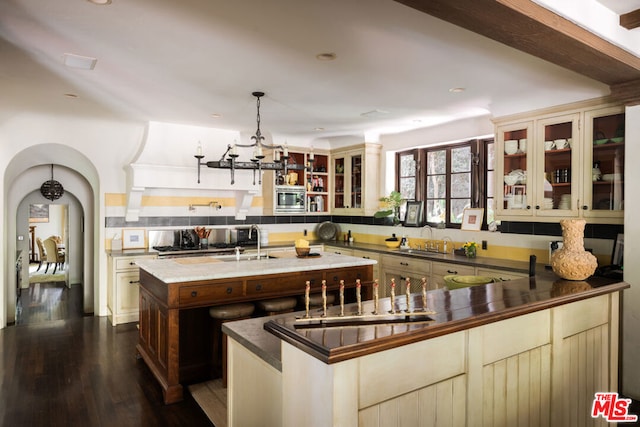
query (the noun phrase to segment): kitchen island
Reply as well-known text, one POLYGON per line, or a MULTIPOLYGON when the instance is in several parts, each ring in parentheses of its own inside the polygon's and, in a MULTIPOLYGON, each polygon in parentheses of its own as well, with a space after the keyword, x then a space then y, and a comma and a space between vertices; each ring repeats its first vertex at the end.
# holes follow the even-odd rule
MULTIPOLYGON (((533 277, 454 290, 440 289, 428 292, 428 306, 435 312, 429 321, 400 324, 305 328, 296 326, 296 315, 282 315, 274 319, 254 319, 222 325, 229 338, 229 365, 228 418, 230 426, 275 425, 288 426, 307 425, 311 419, 316 426, 487 425, 595 425, 602 421, 589 418, 591 406, 596 391, 617 391, 619 296, 628 285, 611 279, 593 278, 579 282, 561 280, 551 272, 544 271, 533 277)), ((406 299, 401 296, 396 299, 396 310, 406 308, 406 299)), ((412 307, 420 307, 421 295, 412 293, 412 307)), ((390 299, 383 299, 380 304, 390 310, 390 299)), ((367 300, 363 312, 371 312, 372 304, 367 300)), ((354 305, 345 307, 347 313, 353 313, 354 305)))
POLYGON ((298 258, 290 252, 270 253, 269 259, 237 259, 233 257, 204 257, 140 260, 139 339, 137 350, 161 385, 165 403, 173 403, 183 399, 183 384, 208 379, 211 371, 212 351, 212 322, 208 315, 208 309, 212 306, 237 302, 256 301, 285 296, 298 296, 304 293, 306 281, 310 281, 313 293, 321 292, 321 282, 325 280, 329 291, 336 291, 343 279, 347 288, 355 288, 357 278, 364 284, 370 284, 372 280, 372 266, 375 261, 354 257, 323 253, 313 257, 298 258))

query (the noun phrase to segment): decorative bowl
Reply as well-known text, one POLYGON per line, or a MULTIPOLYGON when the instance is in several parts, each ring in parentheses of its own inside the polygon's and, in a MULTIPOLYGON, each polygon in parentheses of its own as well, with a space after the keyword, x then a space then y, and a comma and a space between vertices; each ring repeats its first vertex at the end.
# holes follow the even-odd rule
POLYGON ((496 282, 496 278, 485 276, 468 276, 448 275, 444 277, 446 288, 452 289, 456 289, 468 287, 478 285, 482 285, 490 283, 496 282))
POLYGON ((296 253, 298 257, 304 257, 308 256, 310 252, 310 248, 308 247, 295 247, 296 253))
POLYGON ((610 139, 614 143, 620 143, 624 141, 624 137, 615 137, 610 139))
POLYGON ((518 150, 518 140, 506 140, 504 144, 504 149, 506 154, 509 155, 516 154, 518 150))
POLYGON ((602 139, 598 139, 594 141, 594 144, 598 145, 602 145, 607 143, 610 140, 606 138, 602 139))
POLYGON ((395 240, 397 241, 385 241, 386 246, 389 248, 398 248, 400 245, 400 240, 395 240))

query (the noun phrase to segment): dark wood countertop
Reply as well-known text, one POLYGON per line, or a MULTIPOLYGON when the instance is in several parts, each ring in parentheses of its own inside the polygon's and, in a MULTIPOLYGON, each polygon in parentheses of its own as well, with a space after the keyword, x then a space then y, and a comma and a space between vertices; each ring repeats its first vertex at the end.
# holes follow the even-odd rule
MULTIPOLYGON (((560 279, 552 272, 544 271, 534 277, 452 290, 441 289, 428 292, 428 307, 437 313, 431 316, 432 322, 416 322, 339 327, 295 328, 295 315, 290 315, 255 323, 253 327, 263 324, 266 331, 326 363, 330 364, 463 330, 605 294, 620 291, 630 286, 626 283, 611 279, 595 277, 582 281, 568 281, 560 279)), ((228 330, 231 334, 242 335, 242 320, 228 330)), ((396 297, 396 309, 406 308, 406 299, 404 295, 396 297)), ((412 294, 414 308, 422 307, 421 294, 412 294)), ((388 298, 380 299, 380 310, 389 310, 390 302, 388 298)), ((362 309, 366 313, 373 311, 373 301, 365 301, 362 309)), ((334 306, 329 309, 328 315, 339 315, 340 306, 334 306)), ((357 307, 353 304, 345 306, 345 314, 354 313, 357 307)), ((320 316, 317 311, 314 316, 320 316)))

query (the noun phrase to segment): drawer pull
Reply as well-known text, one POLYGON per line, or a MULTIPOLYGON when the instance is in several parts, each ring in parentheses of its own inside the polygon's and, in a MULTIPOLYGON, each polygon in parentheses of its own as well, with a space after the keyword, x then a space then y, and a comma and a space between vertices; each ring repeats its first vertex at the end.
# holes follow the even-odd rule
POLYGON ((339 278, 338 280, 338 276, 334 276, 333 279, 334 282, 338 282, 339 278))
POLYGON ((138 284, 141 282, 138 280, 136 281, 129 281, 129 284, 138 284))
POLYGON ((368 256, 363 256, 362 258, 366 259, 370 259, 370 257, 368 256))
POLYGON ((262 284, 257 284, 255 288, 256 291, 258 291, 262 290, 262 284))
POLYGON ((191 293, 191 297, 197 297, 198 293, 197 295, 197 291, 192 291, 191 293))
POLYGON ((458 274, 458 272, 453 270, 448 270, 446 271, 450 274, 458 274))
POLYGON ((400 262, 400 265, 407 266, 410 264, 404 262, 400 262))
POLYGON ((134 266, 136 265, 136 263, 132 261, 132 262, 129 263, 129 265, 134 266))
POLYGON ((228 287, 226 290, 227 295, 228 294, 231 294, 233 292, 233 288, 232 287, 228 287))
POLYGON ((340 256, 341 252, 337 251, 333 252, 336 254, 339 254, 340 256))

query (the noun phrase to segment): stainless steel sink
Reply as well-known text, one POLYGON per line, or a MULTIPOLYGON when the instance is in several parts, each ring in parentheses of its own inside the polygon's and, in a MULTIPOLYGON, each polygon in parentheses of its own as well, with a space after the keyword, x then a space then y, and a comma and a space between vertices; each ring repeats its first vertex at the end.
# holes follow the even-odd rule
POLYGON ((266 254, 262 254, 258 260, 257 254, 240 254, 239 257, 234 254, 229 255, 225 255, 215 256, 214 258, 221 261, 225 262, 246 261, 255 261, 269 259, 274 259, 277 257, 270 256, 266 254))
POLYGON ((413 249, 414 248, 410 249, 398 249, 397 251, 400 253, 404 253, 408 254, 424 256, 442 255, 445 253, 435 250, 413 249))

